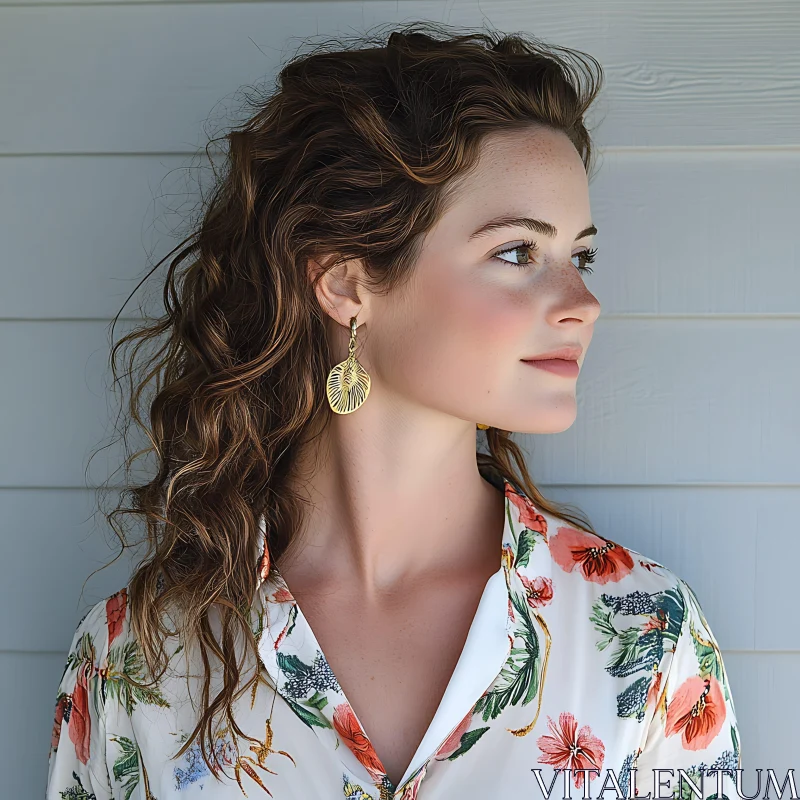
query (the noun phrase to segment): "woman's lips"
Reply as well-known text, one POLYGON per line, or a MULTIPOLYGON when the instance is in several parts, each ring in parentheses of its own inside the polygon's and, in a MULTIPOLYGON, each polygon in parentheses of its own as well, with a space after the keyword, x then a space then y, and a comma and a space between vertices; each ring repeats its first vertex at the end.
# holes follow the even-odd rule
POLYGON ((577 360, 569 360, 554 358, 552 359, 542 359, 526 361, 524 363, 529 364, 540 369, 567 377, 577 377, 580 370, 577 360))

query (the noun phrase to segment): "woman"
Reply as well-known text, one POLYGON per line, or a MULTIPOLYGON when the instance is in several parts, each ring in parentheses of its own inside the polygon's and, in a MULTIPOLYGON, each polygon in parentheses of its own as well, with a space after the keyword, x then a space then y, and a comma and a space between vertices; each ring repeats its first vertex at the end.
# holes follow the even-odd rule
POLYGON ((126 587, 91 609, 78 626, 57 695, 47 797, 113 798, 415 798, 528 797, 579 790, 659 797, 678 789, 678 767, 708 796, 720 785, 732 797, 731 774, 703 771, 740 765, 739 737, 729 683, 716 641, 690 586, 668 568, 596 532, 585 519, 543 498, 509 432, 546 433, 568 429, 576 415, 576 383, 601 306, 583 282, 596 253, 587 185, 593 150, 583 118, 601 86, 602 71, 591 57, 518 36, 438 35, 431 25, 414 25, 374 46, 310 54, 283 67, 277 90, 229 140, 229 164, 197 228, 169 265, 165 317, 126 336, 114 347, 166 337, 131 396, 134 418, 148 381, 159 378, 148 409, 157 476, 131 489, 132 507, 115 510, 145 518, 150 548, 126 587), (475 454, 475 420, 487 447, 475 454))

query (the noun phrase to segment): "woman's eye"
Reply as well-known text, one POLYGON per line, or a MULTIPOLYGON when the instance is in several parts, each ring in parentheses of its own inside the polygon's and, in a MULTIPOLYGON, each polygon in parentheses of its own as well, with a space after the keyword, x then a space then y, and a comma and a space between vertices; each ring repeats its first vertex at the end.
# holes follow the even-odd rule
POLYGON ((593 269, 584 265, 594 262, 598 248, 592 248, 594 249, 581 251, 573 255, 573 258, 578 257, 580 260, 580 264, 576 265, 579 270, 587 274, 592 274, 593 269))
POLYGON ((534 242, 528 241, 524 241, 523 243, 501 250, 495 253, 493 257, 504 263, 523 269, 528 267, 533 263, 532 259, 532 255, 537 252, 537 246, 534 242), (519 251, 527 251, 527 254, 522 256, 522 261, 516 260, 516 255, 514 261, 508 261, 504 258, 499 257, 508 253, 515 254, 519 251))
MULTIPOLYGON (((537 244, 528 240, 522 243, 499 251, 494 254, 493 258, 521 269, 526 268, 535 263, 532 256, 538 252, 537 244), (506 254, 514 254, 514 260, 513 261, 500 258, 506 254), (517 260, 516 252, 523 252, 522 261, 517 260)), ((573 255, 572 258, 579 258, 579 263, 575 265, 580 272, 587 274, 591 274, 594 270, 586 265, 594 262, 597 252, 597 248, 587 250, 583 250, 573 255)))

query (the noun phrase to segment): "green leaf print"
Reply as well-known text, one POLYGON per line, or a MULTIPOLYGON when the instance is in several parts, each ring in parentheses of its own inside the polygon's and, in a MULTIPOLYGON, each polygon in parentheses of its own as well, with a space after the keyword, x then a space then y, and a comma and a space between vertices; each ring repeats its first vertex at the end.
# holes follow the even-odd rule
POLYGON ((331 726, 327 719, 323 715, 313 713, 313 711, 304 708, 302 704, 284 696, 285 700, 294 712, 308 727, 312 728, 315 726, 325 728, 330 728, 331 726))
MULTIPOLYGON (((687 780, 682 779, 676 774, 671 787, 672 791, 672 796, 674 800, 696 800, 698 796, 689 784, 687 780)), ((705 789, 709 785, 716 787, 716 773, 710 773, 703 778, 701 771, 701 765, 695 765, 685 770, 688 778, 693 783, 700 789, 705 789)), ((715 791, 705 796, 705 800, 717 800, 719 794, 715 791)), ((719 800, 730 800, 724 792, 719 800)))
POLYGON ((474 713, 482 713, 483 720, 495 719, 508 705, 527 705, 536 697, 539 687, 539 638, 529 612, 527 603, 513 592, 511 598, 519 625, 515 635, 524 641, 525 647, 512 647, 506 662, 492 688, 483 695, 475 704, 474 713))
POLYGON ((87 669, 87 690, 91 698, 95 710, 99 717, 102 713, 105 700, 105 679, 98 680, 99 673, 97 667, 97 655, 93 637, 90 633, 86 632, 81 637, 76 644, 75 648, 68 655, 64 675, 69 670, 87 669))
POLYGON ((289 636, 292 632, 296 624, 296 620, 298 615, 298 607, 296 603, 291 607, 287 624, 285 636, 289 636))
POLYGON ((83 634, 76 644, 75 648, 68 654, 67 663, 67 668, 73 670, 77 669, 80 664, 86 661, 94 663, 95 657, 95 649, 92 636, 88 632, 83 634))
POLYGON ((618 674, 624 670, 625 665, 637 665, 642 662, 643 649, 640 645, 640 641, 642 634, 640 627, 629 627, 618 632, 617 640, 618 646, 611 656, 607 666, 615 668, 615 673, 618 674))
POLYGON ((122 736, 118 737, 111 737, 111 741, 117 742, 120 746, 120 752, 113 764, 113 774, 116 781, 121 783, 124 791, 124 800, 130 800, 131 795, 139 782, 139 750, 137 744, 129 738, 122 736))
POLYGON ((686 604, 682 593, 676 588, 671 588, 661 594, 657 603, 662 610, 667 616, 668 624, 664 631, 665 635, 674 642, 677 642, 682 626, 683 619, 686 612, 686 604))
POLYGON ((613 612, 606 607, 602 599, 597 599, 591 608, 593 612, 589 620, 593 622, 597 631, 602 634, 601 638, 596 642, 596 648, 601 651, 610 645, 619 634, 612 621, 613 612))
POLYGON ((514 565, 515 568, 528 566, 529 558, 535 546, 538 533, 525 527, 520 533, 519 537, 514 565))
POLYGON ((709 633, 708 621, 706 619, 699 601, 691 586, 683 580, 682 584, 689 600, 689 630, 699 666, 699 675, 704 678, 712 674, 721 685, 726 700, 730 700, 730 692, 728 688, 728 679, 717 643, 709 633), (697 622, 700 626, 699 630, 697 622))
POLYGON ((140 683, 145 681, 145 665, 137 641, 128 641, 119 647, 115 647, 110 650, 108 659, 109 665, 106 678, 108 695, 113 698, 124 703, 128 716, 132 713, 133 708, 138 703, 168 708, 169 704, 158 687, 145 687, 133 686, 125 680, 126 676, 140 683), (121 672, 117 667, 122 664, 121 672))
POLYGON ((316 691, 311 697, 301 702, 306 706, 320 710, 328 704, 328 700, 325 694, 318 691, 316 691))
POLYGON ((293 654, 287 655, 280 652, 277 653, 277 658, 280 670, 288 676, 303 676, 310 671, 309 666, 304 663, 299 657, 293 654))
POLYGON ((689 622, 689 631, 693 641, 695 651, 699 664, 699 675, 703 677, 713 675, 721 685, 725 699, 730 700, 729 682, 718 644, 711 633, 708 623, 696 594, 689 584, 682 580, 681 585, 686 593, 689 605, 687 611, 689 622), (698 623, 702 630, 698 632, 698 623))
POLYGON ((705 677, 712 673, 716 679, 721 681, 721 672, 719 668, 719 663, 714 648, 707 642, 702 639, 693 625, 690 624, 690 633, 692 637, 694 645, 694 649, 699 663, 699 674, 705 677))
POLYGON ((452 761, 465 753, 474 746, 477 742, 489 729, 489 727, 485 727, 466 732, 461 738, 461 742, 459 748, 450 755, 446 760, 452 761))
POLYGON ((624 678, 642 672, 646 674, 637 678, 617 695, 617 712, 619 717, 642 719, 645 713, 648 692, 664 653, 666 641, 672 641, 674 647, 680 634, 685 610, 685 600, 679 588, 671 587, 665 591, 652 594, 639 590, 621 596, 604 593, 593 604, 590 619, 599 635, 596 645, 598 652, 617 644, 610 652, 605 670, 613 677, 624 678), (635 624, 619 627, 616 619, 639 617, 635 624))

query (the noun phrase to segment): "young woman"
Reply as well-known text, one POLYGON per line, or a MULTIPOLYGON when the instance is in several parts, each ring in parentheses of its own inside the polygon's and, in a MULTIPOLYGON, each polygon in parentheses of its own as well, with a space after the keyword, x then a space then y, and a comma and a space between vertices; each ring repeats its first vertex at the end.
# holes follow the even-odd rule
POLYGON ((144 345, 165 337, 131 396, 133 418, 150 381, 157 379, 147 410, 157 473, 151 482, 128 489, 134 503, 109 515, 136 514, 145 520, 150 549, 125 588, 91 608, 76 630, 57 695, 47 798, 158 799, 262 797, 292 800, 565 796, 573 790, 597 796, 673 796, 681 767, 706 797, 720 788, 733 797, 732 771, 741 761, 732 695, 718 645, 690 586, 667 567, 593 530, 589 522, 541 496, 510 433, 559 433, 575 421, 577 381, 601 307, 584 282, 596 253, 588 184, 593 147, 583 118, 601 86, 602 70, 591 57, 521 36, 438 35, 431 25, 415 25, 367 47, 314 52, 283 67, 276 90, 245 125, 227 135, 229 163, 195 231, 171 261, 165 291, 166 315, 120 340, 144 345))

